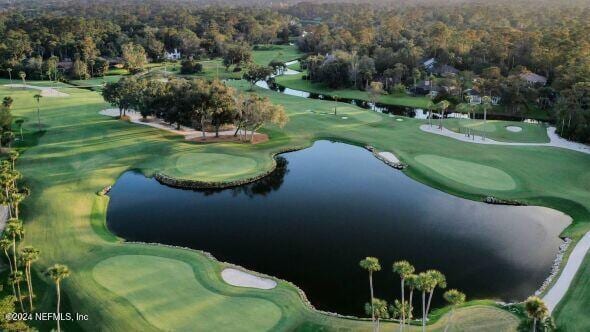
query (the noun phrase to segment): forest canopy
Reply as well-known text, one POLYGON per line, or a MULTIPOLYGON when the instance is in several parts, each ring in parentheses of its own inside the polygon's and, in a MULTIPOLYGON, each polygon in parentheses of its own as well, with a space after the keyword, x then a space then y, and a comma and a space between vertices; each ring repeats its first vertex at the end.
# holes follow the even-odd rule
MULTIPOLYGON (((302 63, 307 72, 305 79, 325 84, 332 88, 351 87, 366 91, 373 81, 381 82, 389 93, 420 93, 436 86, 439 99, 448 99, 455 106, 465 101, 465 91, 490 96, 508 112, 520 114, 539 110, 560 124, 557 129, 566 137, 586 141, 590 139, 588 107, 590 74, 590 8, 588 1, 416 1, 402 0, 362 2, 330 1, 243 1, 135 0, 124 1, 35 0, 5 2, 0 12, 0 76, 17 78, 23 72, 28 79, 81 79, 105 75, 112 66, 124 65, 132 72, 141 72, 148 62, 164 62, 167 52, 177 52, 185 60, 197 61, 201 59, 223 57, 225 65, 242 63, 252 45, 295 43, 307 56, 302 63)), ((189 71, 199 71, 196 62, 189 71)))

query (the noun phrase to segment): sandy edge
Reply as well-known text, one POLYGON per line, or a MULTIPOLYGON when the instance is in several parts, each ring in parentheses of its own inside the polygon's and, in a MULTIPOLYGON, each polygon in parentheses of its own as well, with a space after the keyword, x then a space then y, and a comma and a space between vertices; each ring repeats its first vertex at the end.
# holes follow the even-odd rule
POLYGON ((393 153, 389 152, 380 152, 377 154, 383 158, 388 161, 399 165, 400 161, 393 153))
POLYGON ((221 272, 221 276, 224 281, 225 282, 233 286, 240 287, 263 289, 267 290, 275 288, 277 285, 276 281, 267 278, 263 278, 237 269, 231 268, 226 268, 221 272))
POLYGON ((69 94, 62 92, 59 91, 54 88, 48 87, 42 87, 30 85, 16 84, 8 84, 4 85, 4 86, 12 88, 20 88, 33 89, 40 90, 41 92, 41 96, 46 97, 67 97, 70 95, 69 94))

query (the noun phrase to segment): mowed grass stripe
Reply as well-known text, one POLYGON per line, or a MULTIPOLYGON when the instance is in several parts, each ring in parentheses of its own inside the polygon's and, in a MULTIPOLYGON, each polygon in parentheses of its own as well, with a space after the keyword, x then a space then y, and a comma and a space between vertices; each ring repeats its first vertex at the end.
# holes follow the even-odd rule
MULTIPOLYGON (((442 137, 432 138, 419 130, 420 120, 410 119, 400 122, 383 115, 339 102, 338 116, 332 115, 335 103, 287 96, 271 91, 256 89, 257 93, 283 105, 292 119, 283 129, 268 125, 262 130, 271 137, 269 142, 255 145, 226 143, 220 144, 194 144, 160 130, 114 120, 97 113, 107 106, 96 92, 68 88, 69 98, 44 98, 41 102, 41 119, 48 131, 36 140, 29 136, 24 143, 33 145, 22 156, 18 165, 33 193, 24 206, 27 234, 23 242, 40 248, 43 254, 35 268, 39 271, 56 262, 68 264, 73 272, 72 277, 63 283, 64 291, 75 309, 92 314, 91 321, 79 323, 86 329, 121 330, 145 329, 147 325, 142 315, 128 301, 93 281, 94 264, 112 256, 146 254, 181 260, 197 271, 221 265, 196 252, 185 255, 179 249, 140 246, 107 241, 103 236, 97 235, 103 209, 93 209, 96 191, 114 182, 125 170, 136 169, 149 176, 156 172, 177 167, 177 158, 183 155, 209 153, 229 156, 222 163, 234 168, 226 176, 240 178, 257 175, 272 167, 272 155, 287 148, 309 146, 315 139, 328 138, 360 145, 369 144, 382 151, 391 151, 410 166, 405 173, 422 182, 451 193, 478 200, 490 193, 488 189, 472 187, 435 173, 413 158, 420 155, 435 155, 496 168, 510 175, 517 184, 515 189, 502 191, 501 198, 514 199, 557 208, 574 216, 576 223, 566 231, 574 237, 588 230, 590 198, 585 179, 589 171, 590 156, 565 150, 539 147, 517 147, 485 146, 460 142, 442 137), (233 156, 256 161, 257 168, 233 162, 233 156)), ((306 326, 338 329, 371 330, 370 323, 324 316, 305 307, 294 288, 284 283, 268 293, 238 291, 220 282, 216 271, 210 271, 211 278, 197 277, 202 286, 215 293, 233 296, 261 297, 276 304, 283 310, 279 328, 290 330, 306 326)), ((25 136, 36 131, 36 104, 33 91, 25 90, 14 91, 0 86, 0 94, 15 97, 14 114, 25 119, 25 136)), ((207 180, 215 176, 220 165, 214 162, 200 169, 189 170, 191 163, 184 163, 184 172, 192 173, 196 180, 207 180)), ((39 297, 54 298, 50 280, 39 286, 39 297)), ((231 80, 231 85, 244 92, 249 84, 231 80)), ((47 301, 40 304, 39 311, 51 311, 53 302, 47 301)), ((502 311, 492 321, 510 313, 502 311)))
POLYGON ((206 289, 196 280, 191 266, 181 261, 161 257, 142 255, 122 255, 106 259, 96 264, 93 270, 93 277, 100 284, 118 295, 123 297, 136 307, 151 324, 162 330, 187 331, 256 331, 269 330, 278 323, 282 315, 281 309, 271 302, 260 298, 224 296, 206 289))
POLYGON ((498 191, 511 190, 516 188, 516 183, 510 175, 499 169, 480 164, 442 157, 437 155, 419 155, 414 158, 418 162, 426 166, 439 175, 445 177, 462 184, 483 189, 498 191))

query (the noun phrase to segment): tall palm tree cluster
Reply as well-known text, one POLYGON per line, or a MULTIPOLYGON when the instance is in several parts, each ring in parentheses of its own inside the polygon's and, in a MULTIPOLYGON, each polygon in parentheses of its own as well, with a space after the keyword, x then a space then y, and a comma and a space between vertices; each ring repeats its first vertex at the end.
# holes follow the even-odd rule
MULTIPOLYGON (((19 207, 23 200, 31 193, 27 187, 19 187, 18 180, 22 178, 21 173, 16 170, 16 161, 19 156, 18 151, 11 150, 8 155, 8 159, 0 162, 0 204, 6 208, 7 220, 0 241, 0 247, 4 253, 10 270, 8 282, 11 287, 15 301, 19 303, 21 312, 33 312, 35 295, 33 287, 32 274, 32 264, 40 258, 40 251, 32 246, 25 246, 18 250, 17 242, 23 240, 25 233, 23 223, 20 218, 19 207), (22 290, 26 286, 26 293, 22 290), (25 285, 21 286, 24 281, 25 285)), ((59 317, 60 295, 60 284, 62 280, 68 277, 70 272, 65 265, 56 264, 48 269, 45 273, 56 283, 57 297, 57 314, 59 317)), ((58 317, 57 322, 57 330, 60 331, 60 322, 58 317)))
MULTIPOLYGON (((446 278, 440 271, 431 269, 424 272, 416 273, 415 268, 411 263, 405 260, 397 261, 392 264, 392 271, 400 276, 401 292, 401 300, 395 300, 393 305, 388 306, 387 301, 374 297, 373 278, 373 273, 377 272, 381 270, 381 266, 378 259, 374 257, 367 257, 360 261, 360 267, 368 271, 369 275, 370 297, 370 302, 365 304, 365 310, 375 324, 375 330, 379 331, 380 319, 394 318, 399 320, 400 326, 399 328, 401 332, 405 327, 413 318, 413 306, 414 292, 420 292, 422 296, 422 317, 421 321, 423 331, 425 331, 427 318, 430 308, 433 295, 436 288, 443 289, 447 287, 446 278), (406 298, 406 288, 410 292, 406 298)), ((447 324, 447 329, 452 321, 452 314, 457 306, 465 302, 465 295, 454 288, 444 293, 444 298, 452 307, 452 312, 447 324)))

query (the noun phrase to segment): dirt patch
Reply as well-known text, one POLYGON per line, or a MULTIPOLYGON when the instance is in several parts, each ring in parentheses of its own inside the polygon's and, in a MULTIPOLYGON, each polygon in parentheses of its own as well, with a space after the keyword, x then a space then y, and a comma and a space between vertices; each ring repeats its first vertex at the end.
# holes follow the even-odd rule
POLYGON ((251 144, 257 144, 267 142, 269 139, 268 135, 259 133, 256 133, 252 141, 248 140, 244 142, 239 136, 227 135, 221 135, 218 137, 207 137, 204 139, 201 137, 194 137, 186 140, 195 143, 205 143, 228 142, 233 142, 251 144))

